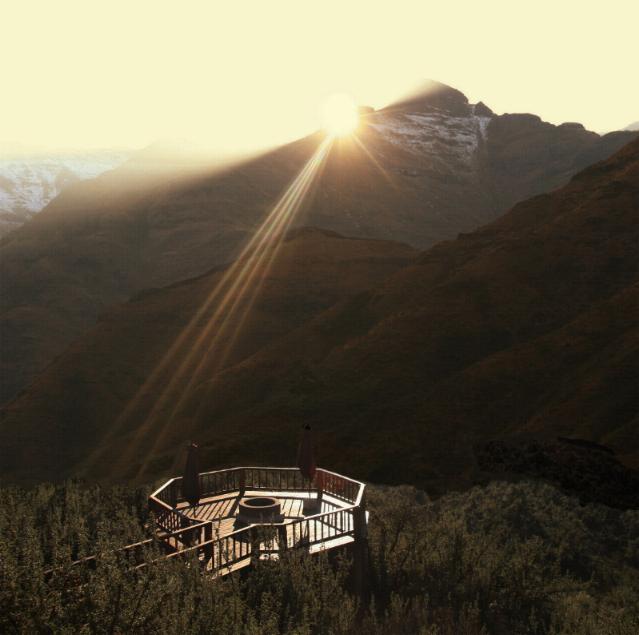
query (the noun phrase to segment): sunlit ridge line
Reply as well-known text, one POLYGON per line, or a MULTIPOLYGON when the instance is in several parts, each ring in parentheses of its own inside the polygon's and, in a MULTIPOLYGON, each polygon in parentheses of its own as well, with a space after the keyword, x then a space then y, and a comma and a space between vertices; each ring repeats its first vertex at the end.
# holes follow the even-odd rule
MULTIPOLYGON (((186 385, 182 387, 181 394, 171 412, 167 417, 161 430, 156 431, 153 444, 147 454, 147 458, 139 468, 138 475, 144 472, 153 452, 163 439, 165 432, 184 402, 190 394, 190 390, 201 374, 208 360, 209 356, 234 320, 238 309, 245 302, 245 295, 254 277, 258 274, 263 261, 271 252, 267 267, 262 275, 262 280, 271 265, 285 237, 286 233, 314 178, 330 144, 324 144, 309 162, 308 169, 299 174, 299 185, 294 196, 290 197, 286 206, 281 206, 281 213, 268 235, 270 242, 264 242, 256 250, 247 264, 250 268, 244 267, 237 283, 243 283, 229 311, 220 324, 216 325, 218 319, 234 293, 237 285, 228 291, 221 305, 211 318, 189 354, 189 361, 198 350, 201 343, 210 336, 211 330, 216 326, 216 334, 205 352, 200 355, 200 362, 190 376, 186 385)), ((248 305, 244 307, 244 314, 239 323, 243 324, 259 290, 255 288, 249 299, 248 305)), ((151 426, 156 413, 152 413, 148 419, 151 426)), ((224 362, 220 359, 215 366, 219 369, 224 362)), ((239 326, 236 326, 234 340, 237 336, 239 326)), ((181 369, 180 380, 186 369, 181 369)), ((228 355, 227 346, 222 355, 228 355)))

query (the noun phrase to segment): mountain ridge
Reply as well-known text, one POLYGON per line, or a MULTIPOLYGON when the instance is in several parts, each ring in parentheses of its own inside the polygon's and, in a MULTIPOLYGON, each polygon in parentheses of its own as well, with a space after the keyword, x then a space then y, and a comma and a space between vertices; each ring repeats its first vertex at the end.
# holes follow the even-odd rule
POLYGON ((116 168, 127 160, 131 154, 126 152, 99 151, 68 154, 39 155, 19 154, 14 156, 0 157, 0 237, 22 225, 38 213, 65 188, 78 181, 95 177, 101 173, 116 168))
MULTIPOLYGON (((474 447, 490 438, 571 435, 611 446, 630 465, 639 463, 639 450, 633 429, 637 408, 634 378, 639 359, 639 331, 636 325, 638 283, 636 245, 639 238, 639 141, 633 141, 609 159, 584 170, 562 188, 521 202, 503 217, 471 233, 437 245, 372 286, 361 285, 357 291, 320 310, 311 309, 304 321, 271 338, 257 337, 253 349, 219 369, 214 352, 206 361, 207 371, 179 395, 179 402, 150 419, 146 415, 155 395, 129 412, 127 424, 116 429, 108 421, 119 416, 127 396, 122 395, 118 406, 100 407, 100 393, 117 390, 117 373, 107 360, 96 366, 90 339, 77 341, 75 362, 49 369, 50 390, 27 392, 4 409, 1 428, 4 463, 18 475, 25 454, 44 469, 43 455, 59 470, 79 470, 90 478, 146 478, 172 468, 176 447, 186 436, 199 440, 204 460, 213 467, 232 464, 238 460, 277 463, 292 453, 301 420, 316 427, 323 464, 366 478, 395 482, 418 482, 432 491, 469 485, 482 477, 474 447), (45 438, 62 440, 77 434, 76 446, 35 448, 26 431, 47 424, 45 438), (92 409, 108 413, 95 431, 95 414, 73 412, 79 397, 90 387, 92 409), (59 463, 68 451, 77 457, 98 444, 104 452, 88 461, 59 463), (106 373, 106 383, 89 378, 96 370, 106 373), (260 446, 245 444, 258 430, 260 446), (51 404, 68 411, 51 412, 51 404)), ((146 332, 145 319, 109 323, 113 340, 135 357, 151 354, 142 344, 118 335, 123 327, 146 332)), ((164 289, 155 298, 167 297, 167 317, 187 305, 176 293, 189 286, 164 289)), ((319 241, 341 240, 316 229, 299 235, 309 241, 304 250, 319 241)), ((152 296, 129 305, 148 317, 152 296)), ((121 380, 139 385, 148 374, 143 370, 121 380)), ((286 292, 278 301, 285 311, 290 304, 286 292)), ((129 372, 145 365, 128 362, 129 372)), ((167 346, 157 345, 156 358, 167 346)), ((154 319, 155 331, 163 321, 154 319)))
MULTIPOLYGON (((188 171, 187 167, 149 171, 147 158, 69 188, 31 221, 0 240, 0 265, 3 271, 0 313, 2 403, 24 388, 45 365, 92 325, 107 308, 148 287, 162 287, 232 261, 321 141, 321 135, 314 135, 226 169, 188 171)), ((582 129, 550 125, 530 115, 495 115, 477 107, 448 111, 422 101, 421 111, 385 110, 366 115, 357 138, 336 143, 315 186, 299 212, 294 225, 318 226, 349 236, 398 240, 422 249, 473 229, 499 216, 517 201, 563 184, 580 168, 607 155, 636 134, 626 133, 601 137, 582 129)), ((445 89, 459 102, 459 91, 445 89)))

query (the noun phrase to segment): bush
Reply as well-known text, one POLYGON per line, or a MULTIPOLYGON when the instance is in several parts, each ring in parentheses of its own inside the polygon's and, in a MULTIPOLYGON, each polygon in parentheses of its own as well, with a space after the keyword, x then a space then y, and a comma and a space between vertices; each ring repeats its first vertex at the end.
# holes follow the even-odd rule
MULTIPOLYGON (((287 553, 280 563, 260 563, 244 577, 234 575, 215 580, 203 575, 196 562, 176 561, 151 564, 141 572, 116 547, 146 538, 146 491, 82 486, 71 481, 63 486, 44 485, 28 490, 0 488, 0 633, 96 633, 345 634, 375 635, 385 633, 473 634, 486 633, 639 633, 639 512, 612 510, 602 505, 582 505, 550 486, 538 483, 495 483, 460 494, 449 494, 434 502, 413 488, 369 488, 370 602, 364 606, 351 593, 348 558, 308 557, 299 552, 287 553), (93 566, 70 566, 71 561, 97 553, 93 566)), ((144 556, 149 563, 160 554, 151 543, 144 556)))

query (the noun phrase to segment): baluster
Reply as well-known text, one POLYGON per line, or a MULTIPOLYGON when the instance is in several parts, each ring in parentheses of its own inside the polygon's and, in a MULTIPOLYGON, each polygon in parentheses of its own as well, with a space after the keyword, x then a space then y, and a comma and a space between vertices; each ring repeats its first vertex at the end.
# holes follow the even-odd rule
POLYGON ((208 564, 208 562, 212 557, 212 549, 213 527, 213 523, 209 521, 204 527, 204 539, 205 545, 204 549, 205 563, 208 564))

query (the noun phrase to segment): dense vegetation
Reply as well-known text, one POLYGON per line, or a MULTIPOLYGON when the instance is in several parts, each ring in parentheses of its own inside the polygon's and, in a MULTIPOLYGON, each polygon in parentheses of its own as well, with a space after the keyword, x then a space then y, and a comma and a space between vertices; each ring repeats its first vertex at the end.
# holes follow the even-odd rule
MULTIPOLYGON (((517 484, 495 483, 460 494, 449 494, 432 503, 423 493, 411 488, 369 488, 370 528, 370 602, 360 603, 351 592, 347 557, 332 561, 292 554, 282 564, 262 564, 243 578, 236 576, 211 581, 185 562, 154 564, 139 572, 132 571, 125 559, 109 549, 145 537, 145 490, 106 489, 69 483, 62 486, 43 485, 29 490, 8 488, 0 489, 0 632, 124 633, 137 632, 172 633, 460 633, 635 633, 639 631, 639 513, 592 504, 584 506, 549 485, 527 482, 517 484), (94 553, 102 553, 95 567, 64 567, 72 560, 94 553)), ((154 558, 153 547, 146 556, 154 558)))

